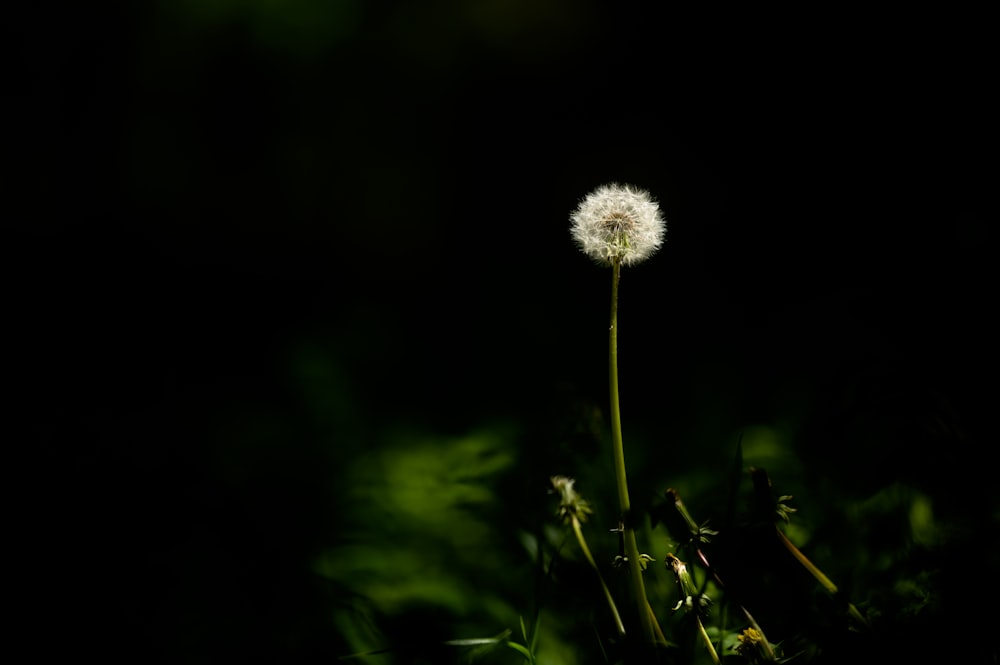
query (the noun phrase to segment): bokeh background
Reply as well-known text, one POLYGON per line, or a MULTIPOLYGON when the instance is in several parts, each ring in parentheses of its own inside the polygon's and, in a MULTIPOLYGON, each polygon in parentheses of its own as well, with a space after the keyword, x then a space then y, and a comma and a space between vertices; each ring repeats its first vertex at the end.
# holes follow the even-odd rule
MULTIPOLYGON (((597 507, 592 547, 608 560, 617 547, 605 529, 616 522, 607 443, 606 324, 610 276, 573 248, 567 216, 584 194, 607 181, 633 182, 658 198, 669 226, 663 251, 623 276, 620 317, 622 405, 632 493, 643 507, 674 486, 701 517, 720 510, 740 435, 746 463, 764 466, 799 508, 796 536, 821 567, 883 618, 882 655, 962 654, 968 662, 996 662, 987 634, 995 609, 997 504, 991 458, 995 323, 992 277, 996 134, 991 41, 980 16, 813 9, 686 9, 588 1, 177 0, 25 8, 6 24, 5 257, 13 393, 9 434, 12 532, 24 564, 12 567, 24 637, 39 658, 63 652, 136 662, 318 662, 385 646, 396 650, 371 662, 448 662, 469 654, 442 641, 496 635, 543 608, 541 648, 550 663, 592 662, 602 614, 593 580, 568 545, 559 585, 539 583, 535 556, 560 539, 548 477, 568 473, 597 507)), ((650 535, 658 560, 675 545, 661 529, 650 535)), ((669 597, 672 581, 658 568, 657 583, 669 597)))

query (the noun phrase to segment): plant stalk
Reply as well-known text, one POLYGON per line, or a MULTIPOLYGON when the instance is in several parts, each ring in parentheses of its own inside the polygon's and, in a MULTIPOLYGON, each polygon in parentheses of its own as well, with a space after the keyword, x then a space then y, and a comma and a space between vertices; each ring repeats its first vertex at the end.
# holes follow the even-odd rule
POLYGON ((599 568, 591 553, 583 535, 579 519, 574 515, 571 519, 571 523, 578 542, 586 558, 597 574, 597 575, 620 637, 625 637, 625 628, 623 624, 611 593, 604 581, 599 568))
POLYGON ((609 343, 610 412, 616 483, 624 527, 623 534, 625 551, 639 620, 644 640, 651 646, 656 640, 643 580, 637 543, 631 517, 621 424, 617 359, 617 326, 618 295, 621 267, 620 260, 615 259, 613 263, 612 289, 610 319, 609 343))
MULTIPOLYGON (((804 566, 830 595, 835 598, 839 597, 839 588, 795 546, 776 524, 775 529, 782 544, 795 558, 800 564, 804 566)), ((861 626, 868 628, 868 622, 856 607, 849 601, 845 601, 849 616, 861 626)))

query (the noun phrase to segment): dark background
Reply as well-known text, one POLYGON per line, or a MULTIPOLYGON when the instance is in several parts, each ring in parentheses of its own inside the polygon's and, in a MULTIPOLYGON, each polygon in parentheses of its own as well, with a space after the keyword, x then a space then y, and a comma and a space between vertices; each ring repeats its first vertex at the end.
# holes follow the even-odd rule
POLYGON ((990 42, 979 16, 806 12, 691 13, 619 3, 295 2, 161 2, 42 8, 10 22, 4 228, 13 391, 9 487, 26 594, 22 610, 34 647, 161 662, 302 661, 344 653, 328 617, 338 593, 304 573, 311 558, 336 543, 351 479, 343 470, 392 428, 448 437, 493 424, 516 427, 523 485, 543 493, 547 476, 587 462, 538 451, 566 409, 606 402, 605 343, 609 275, 575 250, 568 233, 568 214, 587 191, 610 180, 637 184, 658 198, 669 228, 662 252, 623 276, 620 335, 625 427, 636 435, 634 487, 666 485, 700 460, 728 459, 740 428, 759 423, 793 423, 795 452, 809 471, 795 482, 832 492, 830 502, 862 498, 898 480, 933 496, 943 518, 983 519, 987 534, 939 556, 992 565, 996 499, 987 462, 993 370, 992 224, 996 144, 990 42))

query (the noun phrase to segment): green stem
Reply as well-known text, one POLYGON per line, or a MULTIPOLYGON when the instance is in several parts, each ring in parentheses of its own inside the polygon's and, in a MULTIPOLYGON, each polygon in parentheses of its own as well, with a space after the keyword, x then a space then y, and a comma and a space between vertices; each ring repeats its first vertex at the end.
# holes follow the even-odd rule
MULTIPOLYGON (((784 546, 813 576, 830 595, 835 598, 839 597, 839 591, 837 586, 800 551, 775 524, 775 529, 778 535, 780 541, 784 546)), ((845 601, 848 613, 852 618, 862 626, 867 627, 868 623, 858 609, 850 601, 845 601)))
POLYGON ((708 650, 713 661, 716 665, 720 665, 721 661, 709 635, 708 635, 700 618, 696 615, 695 617, 700 635, 705 643, 708 650))
POLYGON ((615 470, 619 502, 624 524, 624 543, 637 610, 643 636, 647 643, 651 645, 656 641, 643 580, 638 548, 630 511, 620 412, 617 358, 617 321, 618 295, 620 276, 620 261, 616 259, 613 263, 612 293, 611 302, 609 344, 610 410, 615 470))
POLYGON ((573 529, 579 544, 586 558, 597 574, 598 578, 612 614, 620 637, 625 637, 625 629, 611 593, 604 581, 596 562, 591 553, 583 535, 579 519, 574 515, 571 520, 573 529))

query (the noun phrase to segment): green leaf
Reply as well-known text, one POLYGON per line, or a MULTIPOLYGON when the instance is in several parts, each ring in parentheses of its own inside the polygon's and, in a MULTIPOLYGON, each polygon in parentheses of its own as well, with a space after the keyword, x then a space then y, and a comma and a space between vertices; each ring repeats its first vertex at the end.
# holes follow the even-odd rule
POLYGON ((527 648, 520 644, 515 642, 507 641, 506 644, 512 649, 523 655, 529 662, 533 662, 533 658, 530 651, 527 648))
POLYGON ((446 645, 453 646, 470 646, 493 645, 497 644, 508 639, 510 635, 511 631, 508 629, 494 637, 484 638, 473 638, 449 640, 445 642, 446 645))

